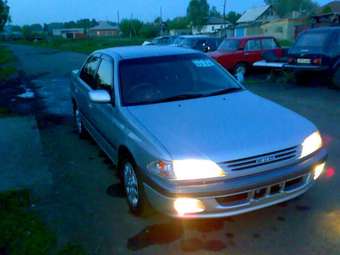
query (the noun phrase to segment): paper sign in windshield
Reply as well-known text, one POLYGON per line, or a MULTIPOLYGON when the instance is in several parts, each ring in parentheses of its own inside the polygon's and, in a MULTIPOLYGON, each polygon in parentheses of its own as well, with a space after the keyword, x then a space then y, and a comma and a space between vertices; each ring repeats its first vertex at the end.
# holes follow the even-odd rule
POLYGON ((207 59, 197 59, 199 60, 194 60, 192 61, 195 66, 200 67, 210 67, 214 66, 214 64, 211 60, 207 59))

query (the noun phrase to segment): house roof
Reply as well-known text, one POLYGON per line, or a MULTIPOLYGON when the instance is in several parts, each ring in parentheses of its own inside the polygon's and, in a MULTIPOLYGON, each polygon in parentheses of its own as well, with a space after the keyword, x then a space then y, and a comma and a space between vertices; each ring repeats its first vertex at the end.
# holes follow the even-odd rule
POLYGON ((207 21, 207 25, 211 25, 224 24, 230 24, 230 22, 226 20, 222 19, 224 18, 214 17, 209 17, 207 21))
POLYGON ((320 12, 322 12, 324 8, 330 7, 333 13, 340 13, 340 1, 338 0, 334 1, 332 1, 325 5, 320 8, 320 12))
POLYGON ((105 21, 100 22, 97 26, 95 26, 89 29, 90 31, 93 30, 91 31, 96 30, 117 30, 118 28, 118 26, 114 26, 109 23, 105 21))
POLYGON ((255 21, 261 16, 270 8, 271 8, 271 5, 267 5, 259 7, 258 7, 247 10, 240 18, 237 22, 238 23, 252 22, 255 21))

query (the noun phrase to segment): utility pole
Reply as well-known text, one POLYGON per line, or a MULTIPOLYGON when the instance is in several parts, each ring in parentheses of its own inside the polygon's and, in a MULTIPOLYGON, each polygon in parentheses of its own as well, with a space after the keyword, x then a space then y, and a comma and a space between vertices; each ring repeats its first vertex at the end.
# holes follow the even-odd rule
POLYGON ((224 24, 223 25, 224 37, 226 37, 226 1, 228 0, 224 0, 223 13, 223 20, 224 24))
POLYGON ((160 34, 162 37, 163 33, 163 16, 162 18, 163 14, 162 5, 160 8, 160 34))

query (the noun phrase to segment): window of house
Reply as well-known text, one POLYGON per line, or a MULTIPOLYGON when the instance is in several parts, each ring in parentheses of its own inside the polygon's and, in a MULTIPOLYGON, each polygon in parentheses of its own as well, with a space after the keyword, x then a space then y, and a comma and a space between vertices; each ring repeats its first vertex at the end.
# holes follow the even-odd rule
POLYGON ((246 45, 245 50, 248 51, 254 51, 261 50, 261 41, 257 39, 255 40, 249 40, 246 45))

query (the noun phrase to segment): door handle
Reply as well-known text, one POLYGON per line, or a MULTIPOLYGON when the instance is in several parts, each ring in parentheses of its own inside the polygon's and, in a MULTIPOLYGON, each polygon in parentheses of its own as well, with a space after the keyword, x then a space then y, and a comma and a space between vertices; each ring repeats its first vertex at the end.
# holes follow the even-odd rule
POLYGON ((93 106, 90 102, 90 104, 88 104, 88 106, 91 110, 93 107, 93 106))

